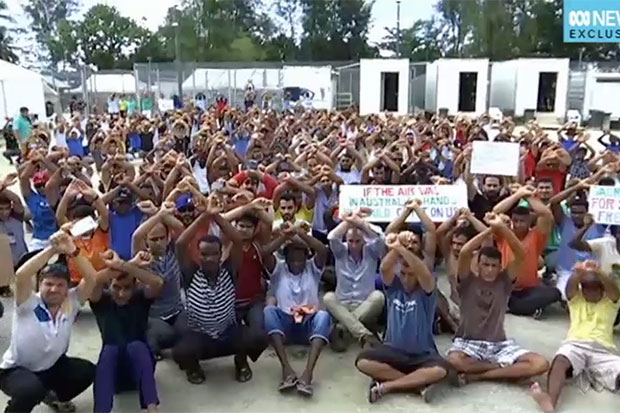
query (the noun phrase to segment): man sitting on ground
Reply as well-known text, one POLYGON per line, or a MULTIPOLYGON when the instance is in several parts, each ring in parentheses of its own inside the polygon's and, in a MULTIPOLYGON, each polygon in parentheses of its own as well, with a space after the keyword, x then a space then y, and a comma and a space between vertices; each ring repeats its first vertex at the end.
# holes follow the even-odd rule
POLYGON ((389 250, 381 263, 380 272, 385 285, 388 304, 387 328, 385 336, 385 344, 362 351, 356 361, 356 367, 364 374, 372 378, 368 399, 370 403, 374 403, 387 393, 420 391, 425 401, 430 402, 431 385, 440 381, 448 375, 449 365, 438 353, 432 333, 432 327, 436 303, 436 281, 425 262, 412 249, 419 242, 415 234, 409 231, 388 234, 385 241, 389 250))
POLYGON ((363 345, 367 343, 376 344, 380 342, 366 326, 376 323, 383 310, 385 299, 384 294, 375 289, 375 279, 377 271, 377 263, 385 253, 385 247, 380 230, 364 220, 366 214, 364 210, 353 213, 344 214, 342 222, 327 235, 335 260, 335 268, 337 280, 336 292, 328 292, 323 296, 323 301, 327 309, 338 322, 332 333, 331 342, 332 348, 336 351, 346 351, 346 342, 345 331, 349 333, 363 345), (342 239, 346 236, 346 244, 342 239))
POLYGON ((504 319, 514 280, 520 272, 525 258, 525 251, 520 241, 507 225, 510 218, 489 213, 485 219, 490 228, 478 234, 463 247, 459 255, 458 268, 458 291, 461 302, 461 322, 452 346, 448 353, 448 360, 459 372, 459 384, 476 381, 505 379, 514 380, 532 377, 544 373, 548 368, 548 362, 541 356, 520 347, 512 340, 507 340, 504 328, 504 319), (508 243, 514 257, 505 270, 501 268, 502 254, 497 248, 490 246, 481 248, 478 254, 476 270, 472 271, 472 256, 490 234, 496 234, 502 241, 508 243))
POLYGON ((577 264, 567 284, 566 293, 570 315, 570 328, 566 338, 556 354, 549 372, 546 391, 542 391, 541 386, 535 382, 531 388, 531 394, 545 413, 553 412, 567 377, 574 377, 583 391, 591 386, 598 391, 604 388, 612 392, 618 392, 620 388, 620 357, 613 335, 613 324, 620 305, 620 291, 616 282, 603 271, 596 262, 589 260, 577 264))
POLYGON ((282 381, 279 387, 279 392, 285 392, 296 388, 299 394, 310 398, 313 394, 312 382, 314 369, 319 356, 328 339, 331 329, 331 318, 327 312, 319 309, 319 284, 328 253, 327 248, 318 240, 308 234, 308 228, 303 225, 296 227, 286 222, 281 234, 262 250, 264 266, 271 275, 272 289, 277 305, 269 305, 264 309, 266 330, 282 367, 282 381), (299 377, 290 364, 286 352, 285 343, 303 344, 307 342, 311 343, 305 370, 299 377), (291 241, 284 249, 284 260, 277 259, 274 253, 287 241, 291 241), (315 253, 313 258, 309 257, 308 247, 315 253), (291 240, 295 236, 301 238, 291 240))
POLYGON ((93 381, 95 374, 95 367, 90 361, 66 356, 71 336, 71 327, 80 308, 90 296, 94 287, 96 274, 88 259, 80 255, 69 235, 62 230, 52 235, 48 246, 24 263, 17 272, 15 290, 15 310, 12 328, 10 345, 3 357, 0 367, 0 389, 11 398, 8 402, 5 412, 31 412, 52 390, 59 400, 52 407, 65 411, 76 411, 70 401, 89 387, 93 381), (60 263, 48 264, 48 261, 56 254, 75 256, 77 265, 84 276, 76 288, 69 288, 69 275, 66 265, 60 263), (39 293, 33 291, 33 279, 36 275, 39 279, 39 293))

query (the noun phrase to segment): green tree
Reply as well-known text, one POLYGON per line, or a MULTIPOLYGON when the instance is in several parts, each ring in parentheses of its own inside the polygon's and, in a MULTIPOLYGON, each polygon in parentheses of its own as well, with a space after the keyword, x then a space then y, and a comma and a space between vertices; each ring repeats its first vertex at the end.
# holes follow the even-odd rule
POLYGON ((19 61, 18 57, 15 52, 15 49, 13 45, 13 40, 10 35, 10 31, 6 24, 13 23, 13 19, 7 14, 7 6, 5 0, 0 0, 0 59, 15 63, 19 61))
MULTIPOLYGON (((401 57, 410 59, 413 61, 431 61, 436 59, 442 57, 441 36, 441 30, 433 19, 429 20, 418 20, 409 28, 401 29, 400 34, 400 49, 401 57)), ((387 34, 380 45, 381 49, 393 51, 396 56, 399 50, 399 40, 396 28, 386 28, 387 34)))
POLYGON ((47 54, 47 56, 52 64, 57 63, 63 59, 66 53, 58 46, 61 41, 60 34, 60 26, 72 13, 76 11, 79 5, 79 0, 29 0, 23 7, 24 12, 29 16, 32 21, 30 27, 35 36, 37 42, 47 54))
POLYGON ((373 1, 355 0, 327 0, 321 1, 301 0, 303 10, 302 25, 304 32, 301 40, 300 49, 301 57, 306 60, 353 60, 366 57, 375 57, 379 51, 368 44, 368 34, 373 1))

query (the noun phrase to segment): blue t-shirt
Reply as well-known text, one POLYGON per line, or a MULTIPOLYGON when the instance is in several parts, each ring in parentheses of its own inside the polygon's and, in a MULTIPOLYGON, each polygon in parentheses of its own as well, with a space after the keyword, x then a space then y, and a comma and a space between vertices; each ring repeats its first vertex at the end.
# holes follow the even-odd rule
POLYGON ((242 158, 244 158, 247 154, 248 149, 250 140, 250 136, 248 135, 237 135, 234 141, 234 145, 235 153, 242 158))
POLYGON ((80 137, 76 139, 74 139, 67 137, 66 140, 67 145, 69 153, 69 156, 77 156, 81 158, 85 155, 84 152, 84 148, 82 142, 82 137, 80 137))
POLYGON ((569 152, 576 146, 578 146, 580 143, 578 141, 571 139, 561 139, 561 142, 564 149, 569 152))
POLYGON ((29 195, 24 199, 33 218, 33 238, 41 240, 47 240, 58 230, 55 214, 48 201, 46 196, 37 192, 31 191, 29 195))
MULTIPOLYGON (((594 259, 590 253, 576 250, 569 247, 569 243, 573 240, 578 229, 577 229, 570 216, 571 215, 565 215, 560 225, 561 239, 558 251, 557 269, 561 271, 572 271, 574 265, 578 262, 590 259, 594 259)), ((590 227, 582 239, 585 241, 602 237, 605 232, 605 226, 596 224, 590 227)))
POLYGON ((140 135, 136 132, 133 132, 129 134, 129 141, 130 149, 134 149, 138 150, 142 148, 142 139, 140 135))
POLYGON ((437 350, 432 333, 432 326, 436 303, 436 291, 428 294, 419 286, 412 292, 406 292, 398 276, 396 276, 393 282, 386 290, 388 304, 387 315, 387 328, 385 338, 386 344, 410 354, 419 355, 436 354, 437 350))
POLYGON ((140 224, 143 218, 143 214, 138 207, 134 207, 125 214, 121 215, 112 208, 111 207, 109 212, 110 238, 110 243, 111 247, 122 259, 127 260, 132 259, 132 238, 133 234, 140 224))

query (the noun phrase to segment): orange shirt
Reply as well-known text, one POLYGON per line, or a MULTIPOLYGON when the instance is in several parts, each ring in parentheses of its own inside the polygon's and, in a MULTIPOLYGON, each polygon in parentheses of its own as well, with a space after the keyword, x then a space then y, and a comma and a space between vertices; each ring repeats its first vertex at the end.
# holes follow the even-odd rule
MULTIPOLYGON (((108 232, 105 232, 98 228, 90 239, 76 239, 75 242, 76 246, 81 250, 80 254, 88 258, 96 271, 99 271, 105 268, 103 261, 100 256, 100 254, 108 249, 108 241, 109 237, 108 232)), ((83 278, 75 262, 75 258, 70 258, 68 261, 69 274, 72 282, 77 283, 83 278)))
MULTIPOLYGON (((515 283, 514 290, 520 290, 537 286, 541 283, 538 275, 538 260, 545 248, 547 244, 548 235, 543 234, 538 228, 532 228, 521 242, 525 251, 524 261, 515 283)), ((498 247, 502 255, 502 267, 506 268, 510 262, 514 261, 514 255, 507 241, 503 239, 498 241, 498 247)))

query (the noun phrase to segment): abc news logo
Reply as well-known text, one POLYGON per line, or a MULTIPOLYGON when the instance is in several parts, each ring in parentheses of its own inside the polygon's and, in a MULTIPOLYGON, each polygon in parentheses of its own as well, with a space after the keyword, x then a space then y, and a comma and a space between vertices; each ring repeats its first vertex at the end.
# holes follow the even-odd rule
POLYGON ((620 27, 620 10, 615 10, 585 11, 582 10, 578 11, 569 11, 568 20, 570 26, 575 26, 580 27, 593 25, 595 26, 616 27, 620 27))

